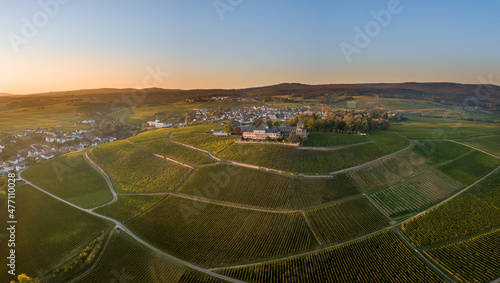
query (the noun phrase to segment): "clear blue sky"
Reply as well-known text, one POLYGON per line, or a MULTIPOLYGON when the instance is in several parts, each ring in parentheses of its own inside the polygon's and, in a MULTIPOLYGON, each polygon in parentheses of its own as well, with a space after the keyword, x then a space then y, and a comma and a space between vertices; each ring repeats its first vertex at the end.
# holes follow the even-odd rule
MULTIPOLYGON (((74 0, 70 1, 40 0, 44 3, 58 3, 58 12, 48 16, 37 1, 0 0, 0 92, 25 93, 103 87, 142 87, 147 67, 157 68, 170 74, 157 85, 166 88, 233 88, 295 82, 315 84, 328 83, 431 81, 446 81, 468 83, 479 83, 478 76, 486 77, 491 73, 495 82, 500 82, 500 0, 464 1, 400 0, 399 13, 391 15, 390 23, 374 31, 370 42, 347 60, 340 46, 343 42, 357 48, 354 41, 356 26, 363 30, 374 19, 370 12, 385 10, 393 0, 376 1, 322 0, 243 0, 220 17, 212 0, 133 1, 129 0, 74 0), (25 17, 32 25, 36 16, 41 26, 27 38, 22 33, 26 28, 25 17)), ((238 0, 220 0, 219 3, 234 3, 238 0)))

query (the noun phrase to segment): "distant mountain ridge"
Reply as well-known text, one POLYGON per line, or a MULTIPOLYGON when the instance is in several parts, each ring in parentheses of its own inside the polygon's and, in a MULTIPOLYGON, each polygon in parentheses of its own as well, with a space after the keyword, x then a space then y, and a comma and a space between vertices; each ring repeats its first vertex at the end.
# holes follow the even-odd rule
POLYGON ((379 98, 418 99, 452 105, 478 106, 493 110, 500 108, 500 86, 492 85, 448 83, 425 83, 408 82, 404 83, 375 83, 353 84, 332 84, 312 85, 296 83, 284 83, 275 85, 236 89, 198 89, 188 90, 153 88, 143 89, 124 88, 124 89, 107 88, 51 92, 27 95, 8 95, 0 96, 0 102, 5 102, 12 106, 49 104, 54 101, 76 103, 97 103, 106 104, 111 103, 127 105, 169 103, 182 100, 207 101, 214 97, 228 96, 233 97, 249 97, 261 100, 267 100, 272 97, 288 101, 298 101, 302 99, 313 99, 326 103, 334 103, 345 100, 350 100, 354 96, 367 96, 379 98), (479 94, 475 93, 479 90, 479 94))
MULTIPOLYGON (((406 83, 373 83, 351 84, 323 84, 313 85, 297 83, 284 83, 273 85, 257 87, 234 89, 192 89, 188 90, 174 89, 152 88, 142 89, 149 93, 190 93, 207 92, 234 92, 251 94, 252 92, 265 90, 298 91, 326 91, 349 90, 375 91, 400 90, 408 90, 431 94, 450 95, 474 95, 478 86, 483 87, 482 92, 486 91, 487 87, 491 87, 495 95, 500 94, 500 86, 495 85, 466 84, 443 82, 431 83, 404 82, 406 83)), ((59 91, 29 94, 22 95, 56 96, 65 95, 96 95, 113 94, 130 93, 141 90, 132 88, 99 88, 97 89, 88 89, 65 91, 59 91)), ((16 94, 0 93, 0 96, 11 95, 16 94)))

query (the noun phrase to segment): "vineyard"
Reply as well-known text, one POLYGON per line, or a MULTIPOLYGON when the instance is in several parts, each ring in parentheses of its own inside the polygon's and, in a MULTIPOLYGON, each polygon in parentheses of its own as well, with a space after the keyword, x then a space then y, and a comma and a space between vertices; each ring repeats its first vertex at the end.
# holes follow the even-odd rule
POLYGON ((298 149, 294 147, 278 145, 235 144, 232 145, 218 154, 219 157, 229 160, 291 172, 312 173, 327 173, 354 166, 374 159, 382 155, 381 150, 373 143, 366 143, 336 150, 326 151, 310 150, 298 149))
POLYGON ((431 271, 428 267, 412 254, 393 232, 388 231, 379 233, 373 236, 338 247, 302 256, 274 262, 239 268, 221 270, 220 273, 248 282, 371 282, 443 282, 440 278, 431 271))
POLYGON ((469 145, 474 147, 485 151, 500 157, 500 136, 496 136, 484 137, 471 139, 463 141, 460 142, 462 142, 469 145))
POLYGON ((496 230, 464 241, 443 246, 425 251, 426 254, 461 282, 488 282, 492 280, 497 279, 500 273, 500 254, 498 248, 500 245, 500 230, 496 230))
POLYGON ((420 117, 415 116, 411 118, 411 123, 400 123, 392 124, 390 131, 398 134, 408 139, 430 140, 443 139, 462 139, 470 137, 485 136, 494 134, 498 135, 498 126, 495 124, 486 123, 477 121, 467 121, 451 119, 420 117))
MULTIPOLYGON (((110 225, 103 220, 74 208, 55 199, 27 185, 17 186, 16 201, 16 219, 19 223, 16 227, 16 274, 25 273, 32 276, 39 276, 40 272, 45 273, 64 263, 63 259, 69 255, 75 256, 93 239, 100 235, 101 231, 110 230, 110 225)), ((9 282, 15 278, 9 276, 6 270, 6 265, 2 264, 0 275, 0 282, 9 282)), ((0 213, 0 221, 5 224, 7 220, 7 207, 2 205, 0 213)), ((6 258, 8 253, 3 253, 4 254, 6 258)), ((2 239, 6 247, 6 242, 2 239)))
POLYGON ((46 189, 49 192, 67 201, 84 208, 92 208, 106 203, 114 199, 104 178, 87 163, 83 158, 83 153, 80 151, 59 156, 29 168, 23 172, 22 176, 34 184, 46 189))
POLYGON ((368 192, 386 185, 393 184, 402 180, 407 177, 425 169, 428 167, 423 159, 409 149, 396 154, 355 170, 349 172, 349 174, 358 186, 363 190, 368 192))
POLYGON ((114 181, 116 188, 119 192, 164 192, 176 188, 188 175, 192 171, 188 168, 154 156, 147 150, 130 144, 125 141, 118 141, 101 145, 92 149, 89 155, 98 164, 104 168, 114 181))
POLYGON ((475 151, 454 161, 444 165, 437 168, 452 178, 464 184, 469 185, 475 181, 488 173, 500 165, 500 160, 484 153, 477 151, 475 151))
POLYGON ((213 266, 282 255, 306 249, 316 244, 301 214, 297 213, 274 213, 246 210, 194 201, 173 196, 169 197, 145 213, 129 221, 127 226, 139 236, 159 248, 175 256, 202 266, 213 266))
POLYGON ((128 138, 131 142, 137 143, 141 142, 150 141, 154 140, 165 139, 172 130, 173 129, 161 128, 163 129, 158 129, 141 133, 135 136, 128 138))
POLYGON ((432 169, 410 177, 403 181, 380 191, 370 194, 370 196, 377 205, 383 211, 387 214, 392 217, 420 211, 448 197, 464 186, 435 169, 432 169))
POLYGON ((410 141, 406 138, 399 135, 391 131, 375 130, 370 131, 370 139, 374 140, 382 150, 384 154, 388 154, 405 148, 410 145, 410 141))
POLYGON ((290 177, 266 172, 258 170, 223 164, 217 164, 219 165, 200 167, 194 173, 181 187, 177 192, 213 199, 256 206, 275 208, 288 208, 288 195, 292 180, 290 177))
POLYGON ((190 178, 182 185, 178 192, 195 196, 247 205, 270 208, 295 209, 329 202, 360 193, 346 174, 340 174, 333 177, 319 178, 295 177, 283 175, 252 169, 224 164, 198 168, 190 178))
POLYGON ((356 135, 344 134, 317 133, 309 133, 306 139, 303 144, 306 147, 337 147, 355 144, 369 141, 367 136, 356 135))
POLYGON ((163 140, 157 140, 153 141, 140 143, 140 146, 147 148, 156 153, 161 155, 186 164, 195 165, 214 163, 216 161, 205 153, 187 147, 163 140))
POLYGON ((317 178, 297 177, 293 179, 293 185, 290 191, 290 208, 297 209, 338 200, 347 197, 358 194, 361 194, 346 174, 339 174, 331 178, 317 178))
POLYGON ((208 132, 214 129, 220 129, 222 126, 215 124, 203 124, 201 125, 194 126, 183 128, 175 129, 171 135, 170 139, 174 141, 178 142, 199 148, 203 149, 215 154, 221 151, 232 144, 236 138, 232 137, 217 137, 208 132))
POLYGON ((500 186, 500 170, 497 171, 468 190, 468 191, 428 212, 401 225, 401 229, 404 235, 416 246, 424 246, 444 242, 462 237, 493 227, 500 225, 500 186))
POLYGON ((112 218, 121 222, 125 222, 131 218, 141 213, 147 209, 151 207, 163 199, 166 195, 118 195, 117 201, 103 207, 96 209, 95 212, 108 217, 112 218))
POLYGON ((456 143, 444 141, 422 141, 418 142, 415 142, 415 145, 413 149, 414 152, 423 157, 431 164, 437 164, 451 160, 468 153, 473 151, 473 149, 456 143))
POLYGON ((193 271, 184 266, 150 250, 126 234, 114 232, 106 250, 103 256, 95 268, 87 275, 77 282, 137 282, 136 280, 143 282, 222 282, 213 278, 195 271, 193 271), (185 280, 189 278, 193 279, 191 281, 185 280))
POLYGON ((305 215, 310 223, 312 229, 316 234, 322 244, 327 243, 332 243, 347 239, 354 236, 363 234, 385 226, 387 224, 384 217, 371 204, 365 197, 360 197, 350 200, 341 201, 327 206, 305 211, 305 215))

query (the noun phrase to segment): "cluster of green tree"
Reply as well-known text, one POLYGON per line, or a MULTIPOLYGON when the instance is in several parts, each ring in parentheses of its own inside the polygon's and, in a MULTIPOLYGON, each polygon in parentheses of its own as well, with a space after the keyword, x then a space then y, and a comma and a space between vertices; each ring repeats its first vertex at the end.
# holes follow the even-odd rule
POLYGON ((76 270, 82 270, 84 267, 89 265, 94 259, 97 253, 102 247, 105 236, 105 231, 101 231, 100 236, 96 238, 82 250, 78 256, 72 259, 62 266, 52 271, 52 277, 67 277, 69 272, 70 273, 76 270))
POLYGON ((371 129, 378 129, 389 130, 391 122, 400 122, 408 119, 402 114, 393 114, 371 111, 344 111, 328 112, 325 119, 321 118, 319 114, 299 115, 286 121, 287 126, 296 126, 299 120, 303 121, 307 130, 311 132, 324 132, 347 133, 365 133, 371 129))

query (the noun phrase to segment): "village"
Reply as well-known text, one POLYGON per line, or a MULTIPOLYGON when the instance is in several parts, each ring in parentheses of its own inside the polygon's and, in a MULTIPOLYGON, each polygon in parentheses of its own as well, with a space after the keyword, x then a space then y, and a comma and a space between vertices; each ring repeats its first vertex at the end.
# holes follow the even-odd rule
MULTIPOLYGON (((80 150, 99 145, 105 143, 115 141, 117 138, 113 136, 99 137, 93 133, 93 126, 88 130, 77 130, 69 132, 63 132, 62 127, 56 127, 51 129, 47 128, 39 129, 27 129, 23 131, 14 133, 4 132, 0 132, 0 175, 3 175, 14 170, 19 171, 24 169, 33 164, 50 159, 58 155, 80 150)), ((95 121, 91 120, 83 120, 82 124, 95 125, 95 121)))

